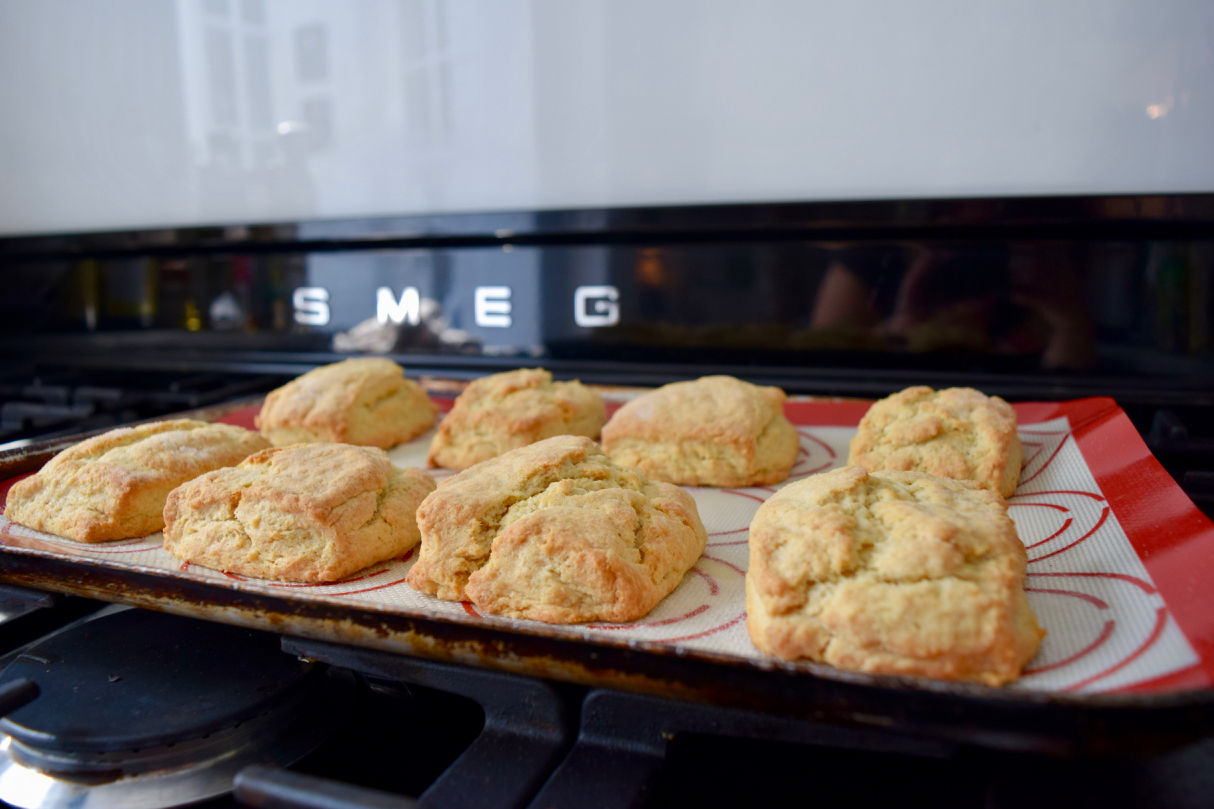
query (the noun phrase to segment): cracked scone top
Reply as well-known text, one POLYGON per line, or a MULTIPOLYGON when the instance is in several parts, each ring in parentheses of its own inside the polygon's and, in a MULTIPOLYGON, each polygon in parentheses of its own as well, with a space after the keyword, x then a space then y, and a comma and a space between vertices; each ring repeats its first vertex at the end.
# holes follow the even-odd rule
POLYGON ((315 369, 271 392, 267 397, 255 421, 257 428, 276 446, 315 442, 345 443, 386 449, 417 437, 433 425, 437 410, 423 389, 416 383, 404 377, 402 367, 386 358, 361 358, 347 360, 315 369))
POLYGON ((974 483, 944 479, 917 472, 875 472, 851 466, 807 478, 778 491, 757 510, 749 533, 750 563, 746 581, 747 630, 753 642, 761 650, 787 660, 803 658, 870 673, 912 675, 1001 685, 1017 678, 1022 667, 1033 657, 1043 636, 1023 590, 1026 556, 1002 497, 974 483))
POLYGON ((178 485, 210 470, 235 464, 269 445, 264 436, 239 427, 187 419, 177 419, 117 429, 86 440, 57 454, 35 475, 15 483, 8 492, 5 516, 17 524, 87 543, 148 536, 164 528, 162 513, 167 496, 178 485))
POLYGON ((1000 397, 989 397, 972 388, 951 388, 937 392, 927 386, 911 387, 874 403, 864 416, 850 444, 848 466, 861 466, 871 472, 881 470, 916 471, 959 480, 974 480, 1007 497, 1013 494, 1018 483, 1024 458, 1023 447, 1016 431, 1017 421, 1014 409, 1000 397))
POLYGON ((429 450, 428 461, 429 465, 461 470, 509 451, 556 435, 578 435, 596 438, 606 420, 604 403, 598 393, 577 382, 553 382, 550 371, 538 368, 517 370, 493 375, 472 381, 456 400, 452 409, 442 420, 429 450))
POLYGON ((795 461, 799 445, 798 433, 782 412, 786 394, 778 388, 756 386, 729 376, 709 376, 692 381, 669 384, 624 404, 602 430, 603 448, 617 463, 638 468, 652 478, 682 485, 730 487, 772 484, 786 479, 795 461))
POLYGON ((436 487, 433 478, 423 470, 395 468, 382 449, 338 444, 303 444, 261 451, 235 467, 210 472, 172 491, 164 508, 166 550, 181 559, 210 568, 259 578, 306 582, 335 582, 361 569, 405 553, 420 540, 414 514, 419 503, 436 487))
POLYGON ((618 466, 587 437, 559 436, 532 444, 477 465, 443 482, 419 507, 417 517, 422 536, 419 558, 406 579, 414 589, 443 599, 472 601, 484 613, 556 623, 596 621, 627 622, 644 616, 677 586, 702 553, 707 537, 692 497, 674 485, 649 480, 637 470, 618 466))

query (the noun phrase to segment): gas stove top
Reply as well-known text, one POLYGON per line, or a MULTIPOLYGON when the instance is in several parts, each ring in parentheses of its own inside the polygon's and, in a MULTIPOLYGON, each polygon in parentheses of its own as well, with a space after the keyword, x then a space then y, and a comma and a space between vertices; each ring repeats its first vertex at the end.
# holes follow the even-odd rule
POLYGON ((315 641, 309 641, 8 587, 2 595, 11 618, 0 626, 14 640, 45 630, 62 620, 65 626, 6 651, 0 687, 24 677, 36 680, 42 694, 0 722, 0 800, 24 807, 172 806, 188 802, 214 809, 239 806, 341 807, 482 806, 486 807, 791 805, 803 803, 810 784, 815 799, 849 806, 897 805, 947 807, 1149 806, 1182 809, 1208 805, 1214 794, 1214 738, 1151 758, 1065 760, 931 741, 898 732, 848 729, 767 715, 535 680, 315 641), (226 794, 238 772, 236 795, 226 794))
POLYGON ((352 684, 330 677, 319 667, 282 655, 274 637, 230 626, 185 620, 138 610, 121 610, 100 616, 40 641, 11 659, 0 678, 0 685, 24 679, 37 682, 42 696, 0 721, 6 739, 0 743, 0 800, 29 809, 48 806, 149 808, 192 802, 228 792, 233 777, 247 764, 267 762, 291 764, 330 735, 353 701, 352 684))

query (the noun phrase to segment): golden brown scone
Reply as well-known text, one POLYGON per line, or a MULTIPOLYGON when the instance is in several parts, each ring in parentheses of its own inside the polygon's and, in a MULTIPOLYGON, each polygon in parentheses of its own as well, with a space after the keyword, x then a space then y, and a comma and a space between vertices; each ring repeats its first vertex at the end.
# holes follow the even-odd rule
POLYGON ((927 386, 911 387, 873 404, 861 421, 857 433, 851 441, 848 465, 862 467, 871 472, 881 470, 916 471, 959 480, 974 480, 1007 497, 1015 492, 1025 454, 1016 430, 1017 421, 1014 409, 1000 397, 989 397, 971 388, 952 388, 936 392, 927 386))
POLYGON ((1043 637, 1023 590, 1027 556, 1001 497, 974 482, 944 479, 917 472, 868 472, 855 466, 816 475, 783 488, 758 508, 749 533, 750 563, 746 581, 747 630, 757 648, 787 660, 805 657, 841 668, 881 674, 913 675, 1000 685, 1016 679, 1043 637))
POLYGON ((694 381, 669 384, 635 399, 622 406, 602 430, 603 448, 617 463, 638 468, 654 479, 685 485, 729 487, 770 484, 785 480, 796 458, 799 444, 799 435, 783 413, 784 392, 778 388, 756 386, 729 376, 707 376, 694 381))
POLYGON ((382 449, 341 444, 301 444, 262 451, 235 467, 208 473, 172 491, 164 508, 166 550, 184 560, 210 568, 259 578, 306 582, 334 582, 375 563, 396 557, 415 546, 420 538, 414 514, 420 502, 436 487, 433 478, 423 470, 395 468, 382 449))
POLYGON ((37 474, 18 482, 8 491, 5 516, 13 522, 56 535, 90 543, 147 536, 163 529, 162 511, 169 492, 180 484, 211 470, 235 464, 270 444, 260 434, 235 426, 180 419, 116 429, 74 445, 52 458, 37 474))
POLYGON ((418 384, 404 377, 401 366, 385 358, 348 359, 310 371, 268 395, 254 423, 275 447, 299 443, 328 442, 388 448, 415 438, 433 426, 437 408, 418 384))
POLYGON ((626 622, 642 617, 676 587, 703 551, 707 537, 692 497, 678 487, 649 480, 636 470, 617 466, 588 437, 558 436, 512 451, 475 466, 447 480, 419 506, 417 517, 422 535, 420 557, 406 579, 413 588, 446 600, 469 600, 485 613, 557 623, 596 621, 626 622))
POLYGON ((606 419, 605 407, 599 394, 577 382, 553 382, 551 373, 543 369, 519 369, 482 378, 471 383, 456 400, 452 409, 441 422, 428 454, 428 465, 461 470, 509 451, 556 435, 576 435, 597 438, 606 419))

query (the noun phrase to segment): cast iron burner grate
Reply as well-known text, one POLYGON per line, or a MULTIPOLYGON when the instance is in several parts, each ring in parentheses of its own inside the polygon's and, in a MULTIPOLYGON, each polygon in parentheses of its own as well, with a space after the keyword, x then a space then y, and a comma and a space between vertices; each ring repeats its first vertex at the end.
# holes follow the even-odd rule
MULTIPOLYGON (((241 771, 237 795, 216 797, 198 805, 204 809, 233 809, 238 806, 340 809, 404 809, 417 806, 540 807, 713 807, 801 805, 809 789, 817 802, 853 806, 955 807, 959 809, 1049 809, 1089 805, 1191 809, 1208 806, 1214 793, 1214 738, 1154 759, 1068 760, 929 742, 898 733, 839 728, 773 716, 623 693, 585 689, 327 643, 271 636, 255 653, 269 655, 281 640, 283 664, 305 670, 304 682, 319 670, 297 660, 320 661, 362 672, 352 709, 339 692, 312 693, 294 712, 329 703, 345 717, 333 734, 288 770, 251 766, 241 771)), ((124 621, 169 621, 183 631, 208 673, 245 647, 224 640, 235 629, 130 611, 124 621), (219 632, 220 646, 206 643, 188 625, 219 632)), ((29 605, 56 597, 15 587, 4 587, 0 603, 29 605)), ((119 664, 137 650, 138 643, 110 643, 119 664)), ((0 686, 0 703, 10 702, 9 688, 20 683, 8 669, 0 686)), ((37 612, 57 614, 81 598, 69 598, 37 612)), ((38 651, 39 646, 11 651, 0 662, 38 651)), ((75 806, 96 806, 77 796, 75 806)), ((68 624, 66 639, 81 624, 68 624)), ((224 773, 230 790, 234 771, 224 773)))
POLYGON ((275 760, 284 766, 302 757, 325 738, 344 714, 350 686, 328 676, 326 668, 282 655, 275 635, 137 610, 127 610, 83 622, 26 649, 0 674, 0 685, 24 679, 36 683, 42 696, 0 720, 0 799, 18 807, 123 807, 129 809, 175 806, 196 802, 229 791, 234 774, 249 763, 275 760))
POLYGON ((227 374, 39 369, 0 377, 0 450, 36 439, 46 439, 113 426, 225 402, 241 396, 270 391, 285 380, 280 376, 227 374))

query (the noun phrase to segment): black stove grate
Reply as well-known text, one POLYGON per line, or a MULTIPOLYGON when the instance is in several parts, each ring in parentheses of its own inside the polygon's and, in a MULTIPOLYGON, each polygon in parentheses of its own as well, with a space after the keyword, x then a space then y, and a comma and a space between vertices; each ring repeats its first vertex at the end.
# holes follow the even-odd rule
MULTIPOLYGON (((1209 806, 1214 792, 1214 738, 1152 759, 1067 760, 928 741, 879 728, 857 731, 747 712, 549 683, 332 644, 283 638, 284 664, 300 656, 358 672, 359 696, 329 740, 287 770, 249 769, 242 792, 197 804, 205 809, 231 809, 238 806, 297 806, 354 809, 419 806, 613 807, 715 807, 800 805, 809 800, 847 806, 889 805, 997 809, 1046 809, 1087 805, 1188 809, 1209 806)), ((0 593, 0 607, 25 607, 66 622, 103 605, 77 597, 59 598, 11 587, 0 593)), ((25 650, 17 645, 0 658, 4 666, 25 650)))
POLYGON ((283 383, 283 376, 229 373, 103 371, 86 369, 31 369, 0 377, 0 450, 37 440, 44 440, 154 418, 224 402, 243 396, 267 392, 283 383))

